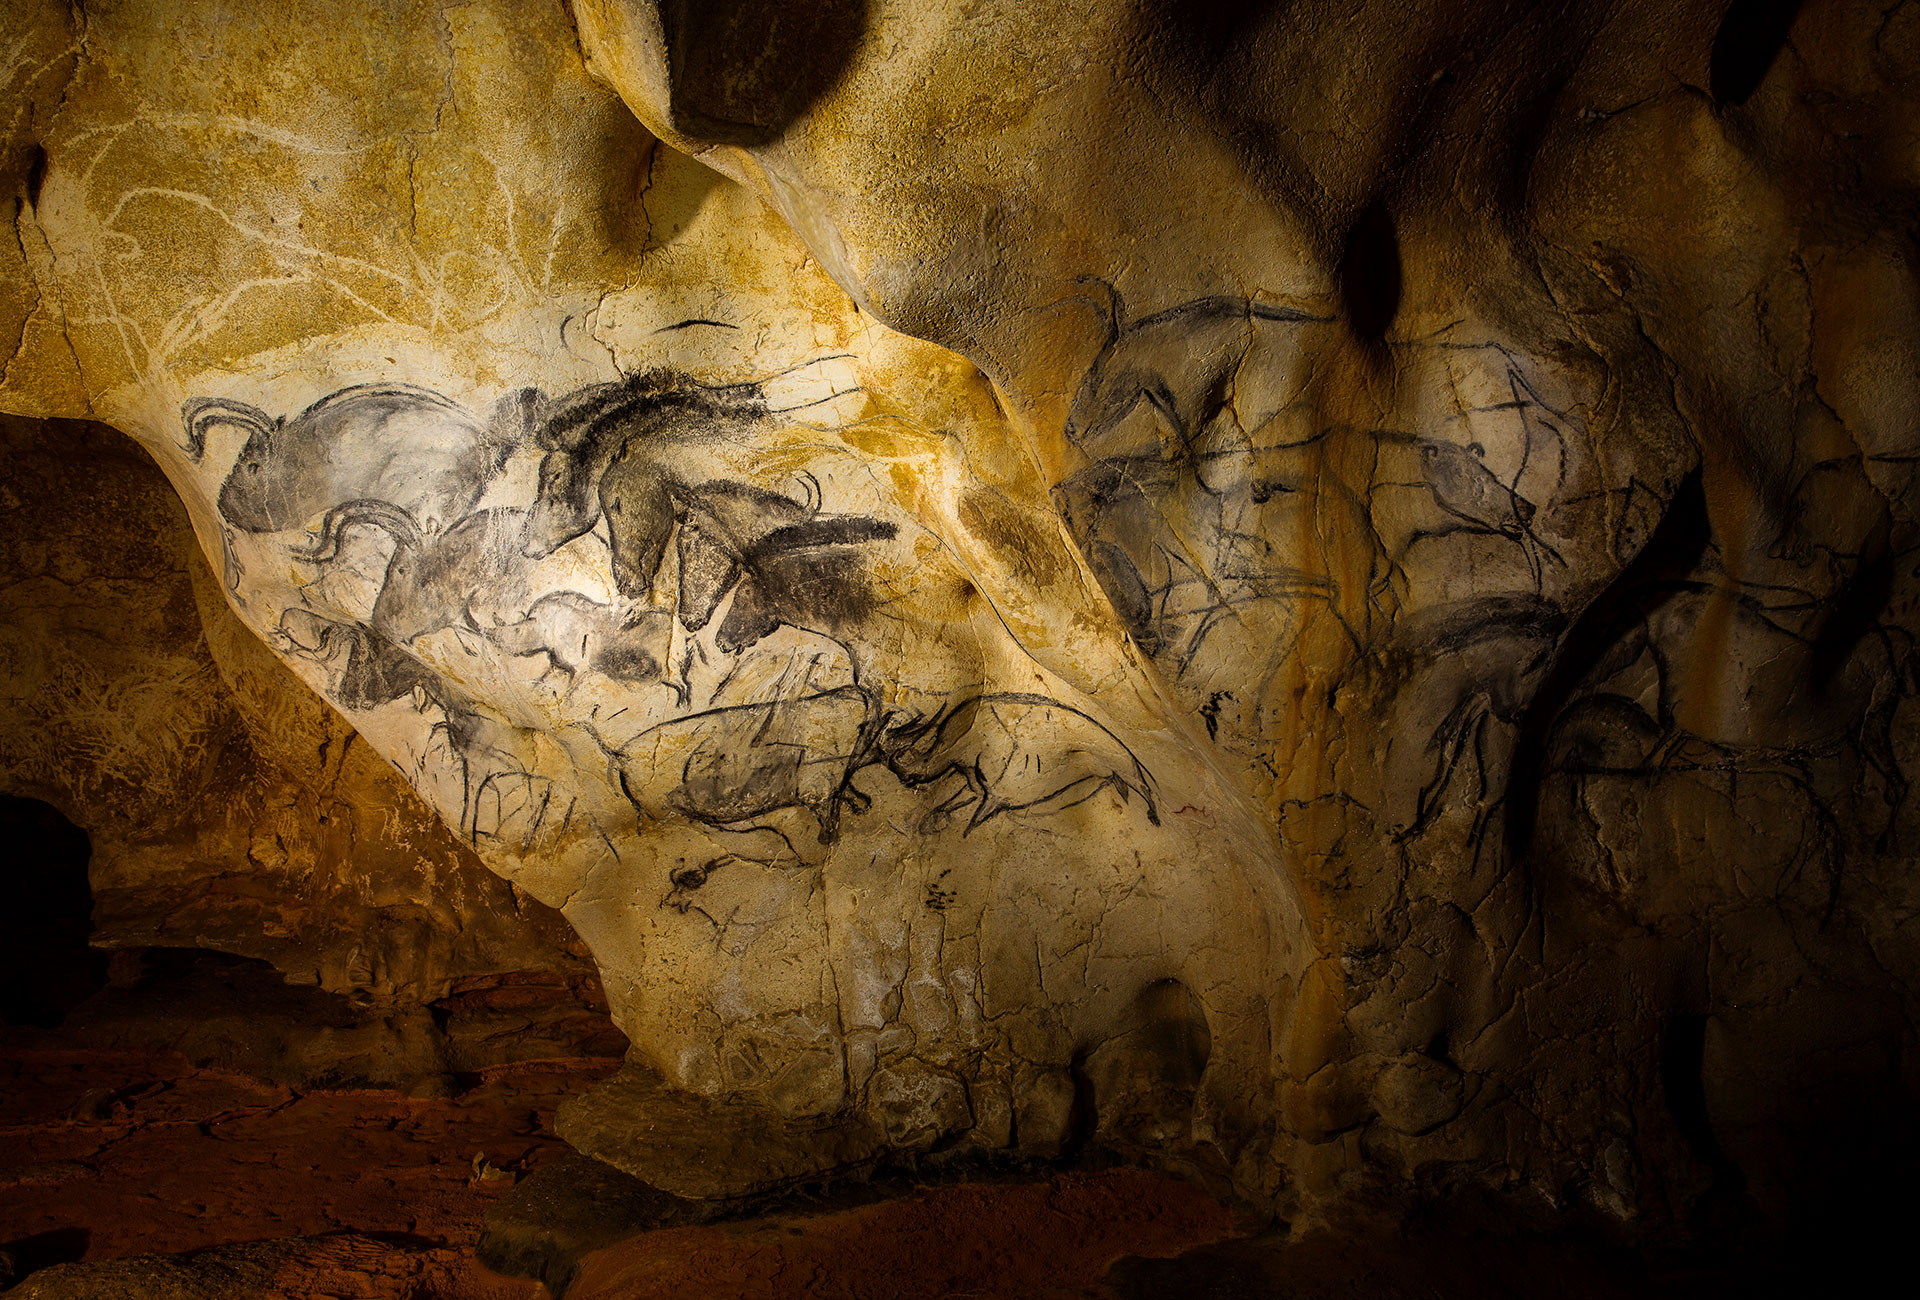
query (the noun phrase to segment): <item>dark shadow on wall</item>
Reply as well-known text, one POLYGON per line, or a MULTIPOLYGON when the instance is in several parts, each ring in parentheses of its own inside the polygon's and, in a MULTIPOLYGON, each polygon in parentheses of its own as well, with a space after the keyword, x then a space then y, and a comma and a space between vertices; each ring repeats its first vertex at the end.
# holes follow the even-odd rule
POLYGON ((1382 201, 1376 200, 1363 209, 1351 226, 1338 268, 1338 281, 1349 324, 1357 340, 1373 346, 1382 342, 1399 309, 1403 291, 1403 272, 1398 239, 1391 213, 1382 201))
POLYGON ((11 1260, 12 1278, 0 1274, 0 1289, 43 1268, 59 1264, 72 1263, 83 1259, 91 1243, 91 1231, 85 1228, 71 1227, 45 1231, 0 1243, 0 1253, 11 1260))
POLYGON ((1709 90, 1717 107, 1740 106, 1756 91, 1787 44, 1791 28, 1801 8, 1803 0, 1731 0, 1717 32, 1710 56, 1709 90))
POLYGON ((1712 543, 1712 531, 1701 472, 1696 468, 1683 479, 1645 545, 1581 614, 1561 640, 1559 654, 1527 712, 1515 745, 1503 807, 1505 839, 1509 850, 1524 860, 1533 847, 1542 787, 1550 771, 1550 753, 1556 724, 1562 721, 1580 686, 1624 637, 1629 627, 1698 568, 1712 543))
POLYGON ((1662 1094, 1674 1123, 1691 1152, 1708 1170, 1712 1180, 1695 1209, 1692 1228, 1704 1238, 1723 1234, 1751 1209, 1746 1199, 1745 1175, 1725 1151, 1713 1129, 1711 1110, 1704 1082, 1705 1041, 1709 1019, 1706 1015, 1683 1013, 1670 1016, 1661 1040, 1660 1075, 1662 1094))
POLYGON ((741 0, 716 4, 709 0, 659 0, 657 7, 667 50, 671 122, 677 131, 704 141, 751 146, 774 139, 836 84, 849 65, 868 20, 866 0, 818 0, 804 5, 785 0, 741 0))
POLYGON ((68 1012, 107 984, 108 955, 88 946, 94 908, 87 870, 92 848, 88 835, 45 802, 28 798, 0 795, 0 890, 4 890, 5 906, 0 908, 0 1015, 8 1026, 56 1027, 68 1012))

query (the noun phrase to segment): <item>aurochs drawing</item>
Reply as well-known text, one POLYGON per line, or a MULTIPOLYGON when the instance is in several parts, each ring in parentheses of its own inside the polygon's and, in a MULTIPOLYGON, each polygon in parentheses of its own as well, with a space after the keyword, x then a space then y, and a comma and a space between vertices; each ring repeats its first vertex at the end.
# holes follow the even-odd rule
POLYGON ((1682 1236, 1725 1206, 1783 1222, 1891 1152, 1914 1149, 1915 796, 1920 454, 1920 5, 1705 3, 1054 3, 837 7, 811 39, 748 41, 719 8, 632 1, 402 6, 332 0, 219 25, 239 81, 204 76, 210 8, 7 19, 15 214, 1 399, 17 410, 105 419, 141 440, 178 488, 244 622, 333 703, 498 873, 564 912, 593 952, 633 1050, 626 1075, 562 1125, 578 1146, 657 1184, 723 1197, 907 1158, 1106 1150, 1190 1172, 1305 1225, 1354 1198, 1481 1195, 1529 1221, 1597 1215, 1629 1234, 1682 1236), (394 60, 320 58, 337 31, 379 32, 394 60), (671 1137, 632 1118, 643 1105, 700 1121, 671 1137))
POLYGON ((227 522, 248 532, 275 532, 303 526, 313 515, 349 499, 379 499, 414 513, 429 525, 447 525, 465 514, 512 448, 512 433, 500 424, 520 398, 510 394, 490 424, 483 424, 437 393, 405 383, 354 386, 325 396, 291 419, 271 417, 255 406, 224 399, 200 399, 183 408, 184 446, 196 461, 204 454, 210 430, 226 425, 248 434, 220 489, 219 508, 227 522))

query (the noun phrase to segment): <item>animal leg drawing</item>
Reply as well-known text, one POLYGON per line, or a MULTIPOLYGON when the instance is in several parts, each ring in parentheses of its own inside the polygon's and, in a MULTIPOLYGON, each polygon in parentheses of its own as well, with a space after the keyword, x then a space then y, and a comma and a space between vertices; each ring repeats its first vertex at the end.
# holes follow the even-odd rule
POLYGON ((836 841, 842 807, 864 812, 870 801, 850 783, 853 774, 868 758, 880 717, 874 698, 861 687, 846 687, 793 699, 722 708, 675 719, 645 730, 612 755, 623 792, 647 821, 660 822, 677 815, 725 829, 747 829, 755 820, 784 809, 804 808, 814 817, 822 845, 836 841))

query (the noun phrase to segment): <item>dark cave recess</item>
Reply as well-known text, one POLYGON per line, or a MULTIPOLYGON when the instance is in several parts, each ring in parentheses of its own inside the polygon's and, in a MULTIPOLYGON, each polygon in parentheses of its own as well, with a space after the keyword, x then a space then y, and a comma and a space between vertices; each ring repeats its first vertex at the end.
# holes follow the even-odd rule
POLYGON ((7 1026, 58 1027, 68 1012, 107 984, 109 956, 87 945, 92 930, 93 902, 87 871, 91 850, 89 836, 46 802, 0 794, 0 859, 11 863, 0 877, 8 902, 0 911, 0 1012, 7 1026))

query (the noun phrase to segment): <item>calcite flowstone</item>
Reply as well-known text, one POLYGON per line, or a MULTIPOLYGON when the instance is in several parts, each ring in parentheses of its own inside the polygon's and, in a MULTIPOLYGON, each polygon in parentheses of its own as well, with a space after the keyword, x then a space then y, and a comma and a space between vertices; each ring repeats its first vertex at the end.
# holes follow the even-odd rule
POLYGON ((6 174, 17 196, 2 403, 27 415, 91 416, 138 438, 176 486, 237 618, 338 709, 497 873, 564 914, 591 948, 634 1053, 620 1083, 575 1109, 575 1143, 661 1185, 721 1196, 903 1152, 961 1145, 1048 1155, 1090 1139, 1208 1173, 1297 1213, 1370 1183, 1492 1187, 1525 1202, 1673 1225, 1718 1181, 1779 1212, 1852 1158, 1849 1142, 1781 1140, 1783 1119, 1838 1104, 1890 1141, 1912 1080, 1911 696, 1920 318, 1915 259, 1920 6, 1551 5, 832 4, 811 8, 505 0, 442 7, 338 2, 242 20, 202 5, 25 6, 10 16, 6 174))

